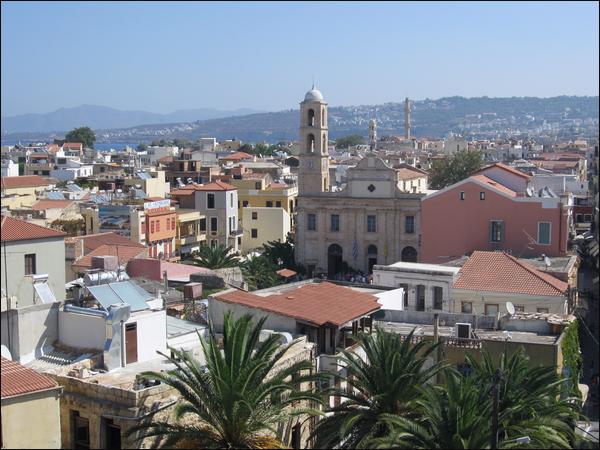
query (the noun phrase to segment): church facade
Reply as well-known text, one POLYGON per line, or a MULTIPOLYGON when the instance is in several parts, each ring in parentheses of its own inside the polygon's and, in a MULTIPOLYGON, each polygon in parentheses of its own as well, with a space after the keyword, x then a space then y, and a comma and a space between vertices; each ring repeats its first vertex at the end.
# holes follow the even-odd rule
POLYGON ((307 268, 310 276, 325 272, 330 278, 352 269, 371 274, 374 264, 385 265, 400 261, 418 262, 419 258, 420 214, 421 199, 425 194, 407 192, 401 188, 401 174, 372 152, 368 153, 355 167, 348 170, 347 184, 341 191, 331 192, 329 188, 329 168, 327 114, 327 105, 321 93, 313 87, 300 105, 301 114, 298 183, 299 188, 296 230, 296 260, 307 268))

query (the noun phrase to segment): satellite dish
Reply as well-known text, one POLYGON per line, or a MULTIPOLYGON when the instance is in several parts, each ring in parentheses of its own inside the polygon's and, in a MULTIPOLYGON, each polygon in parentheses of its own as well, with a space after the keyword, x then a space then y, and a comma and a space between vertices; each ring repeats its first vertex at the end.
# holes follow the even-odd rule
POLYGON ((507 302, 506 303, 506 309, 511 317, 512 316, 515 314, 515 308, 511 301, 507 302))

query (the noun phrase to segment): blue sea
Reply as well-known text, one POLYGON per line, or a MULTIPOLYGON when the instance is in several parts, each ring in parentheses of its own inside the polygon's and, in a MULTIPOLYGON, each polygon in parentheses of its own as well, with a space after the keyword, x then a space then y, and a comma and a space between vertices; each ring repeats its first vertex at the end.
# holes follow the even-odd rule
MULTIPOLYGON (((95 143, 94 148, 101 151, 107 151, 113 149, 120 151, 124 149, 128 146, 135 149, 139 144, 139 142, 118 142, 114 143, 95 143)), ((2 146, 9 145, 15 145, 20 142, 17 140, 2 140, 1 143, 2 146)), ((21 140, 21 144, 26 145, 31 142, 27 140, 21 140)))

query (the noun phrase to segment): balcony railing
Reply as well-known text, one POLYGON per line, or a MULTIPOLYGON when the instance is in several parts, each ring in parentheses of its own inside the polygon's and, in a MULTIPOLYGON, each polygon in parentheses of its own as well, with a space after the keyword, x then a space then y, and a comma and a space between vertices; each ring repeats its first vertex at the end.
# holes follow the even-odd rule
POLYGON ((239 227, 239 228, 232 230, 230 230, 230 236, 239 236, 243 235, 243 228, 239 227))

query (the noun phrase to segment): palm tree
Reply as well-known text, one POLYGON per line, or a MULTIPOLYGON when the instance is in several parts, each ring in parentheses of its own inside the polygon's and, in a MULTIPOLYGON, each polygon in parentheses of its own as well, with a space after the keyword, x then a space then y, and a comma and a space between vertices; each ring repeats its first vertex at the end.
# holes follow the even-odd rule
POLYGON ((234 253, 232 253, 232 247, 227 247, 220 245, 214 246, 202 245, 198 251, 192 253, 191 260, 192 264, 211 269, 215 269, 235 267, 239 265, 239 257, 234 253))
POLYGON ((275 272, 276 268, 272 262, 267 257, 260 255, 248 259, 241 264, 241 268, 244 280, 248 285, 249 290, 263 289, 274 286, 278 280, 275 272))
POLYGON ((342 364, 346 366, 348 376, 339 378, 347 383, 347 389, 331 389, 328 393, 346 399, 339 406, 329 407, 325 412, 332 413, 318 423, 314 433, 317 448, 359 448, 367 446, 371 439, 386 436, 389 428, 384 418, 391 414, 403 417, 413 417, 415 405, 421 394, 418 388, 432 379, 444 367, 437 362, 425 369, 425 363, 437 346, 423 341, 412 344, 414 330, 406 337, 377 328, 375 335, 360 334, 357 339, 365 354, 367 360, 347 351, 343 351, 342 364))
POLYGON ((483 360, 481 364, 468 354, 467 359, 474 368, 472 376, 462 376, 453 370, 445 370, 444 385, 421 387, 422 398, 416 402, 416 418, 407 418, 396 415, 387 415, 382 419, 389 425, 390 435, 370 441, 372 446, 383 448, 453 448, 460 449, 491 448, 492 398, 491 391, 495 373, 498 368, 502 374, 498 387, 499 393, 498 421, 499 425, 498 448, 523 447, 515 438, 529 436, 531 448, 572 448, 576 442, 573 427, 579 415, 575 404, 559 399, 561 383, 554 369, 541 367, 531 368, 527 367, 527 358, 522 349, 509 357, 505 352, 501 355, 499 367, 493 364, 489 353, 483 352, 483 360))
POLYGON ((280 370, 276 367, 295 343, 279 345, 280 335, 271 335, 261 343, 259 338, 266 316, 254 326, 251 318, 248 314, 235 321, 229 311, 224 318, 223 340, 221 349, 211 322, 209 339, 200 339, 206 363, 205 368, 195 359, 184 352, 170 348, 175 358, 168 358, 177 368, 164 373, 145 372, 143 376, 157 379, 178 391, 182 400, 176 405, 173 416, 174 421, 153 421, 141 424, 131 429, 128 434, 137 434, 137 439, 152 437, 162 437, 161 447, 198 448, 282 448, 283 444, 274 428, 294 416, 319 413, 308 408, 293 408, 293 403, 300 401, 321 402, 316 394, 300 389, 301 383, 312 382, 320 378, 312 373, 312 362, 307 360, 294 363, 280 370))
POLYGON ((416 417, 410 418, 389 414, 382 418, 389 425, 390 435, 371 440, 371 446, 378 448, 415 448, 422 449, 433 448, 471 449, 488 448, 490 444, 491 414, 491 402, 484 401, 482 393, 474 377, 464 378, 452 370, 446 370, 444 385, 420 387, 422 396, 415 404, 416 417))

